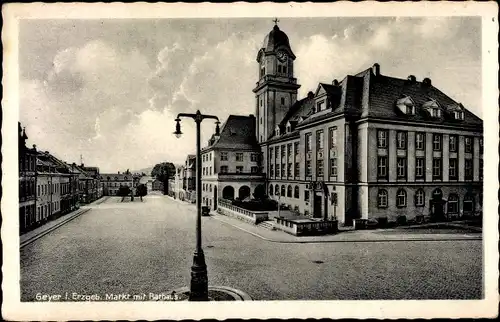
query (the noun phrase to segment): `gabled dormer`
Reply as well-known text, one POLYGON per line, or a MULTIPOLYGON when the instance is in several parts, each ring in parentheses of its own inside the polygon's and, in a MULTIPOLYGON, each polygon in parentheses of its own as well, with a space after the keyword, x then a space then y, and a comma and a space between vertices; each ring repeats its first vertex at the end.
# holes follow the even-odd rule
POLYGON ((276 136, 280 136, 281 135, 280 126, 278 125, 276 125, 275 130, 275 134, 276 136))
POLYGON ((286 124, 285 128, 286 132, 287 133, 291 133, 293 129, 292 124, 289 120, 286 124))
POLYGON ((456 104, 448 105, 446 108, 448 115, 454 120, 459 121, 463 121, 464 119, 465 114, 464 109, 465 109, 461 103, 456 104))
POLYGON ((435 99, 430 98, 429 100, 422 105, 422 108, 428 113, 429 117, 435 119, 439 119, 443 117, 443 114, 442 109, 435 99))
POLYGON ((398 111, 406 115, 407 115, 411 116, 416 114, 416 108, 415 103, 411 97, 407 95, 406 95, 401 98, 397 100, 395 104, 398 111))

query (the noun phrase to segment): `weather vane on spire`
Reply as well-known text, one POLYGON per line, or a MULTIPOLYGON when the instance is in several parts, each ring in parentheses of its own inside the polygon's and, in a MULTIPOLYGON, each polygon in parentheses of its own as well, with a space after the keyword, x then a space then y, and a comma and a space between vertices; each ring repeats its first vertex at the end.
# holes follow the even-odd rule
POLYGON ((275 23, 276 26, 277 24, 280 20, 277 18, 276 18, 272 21, 275 23))

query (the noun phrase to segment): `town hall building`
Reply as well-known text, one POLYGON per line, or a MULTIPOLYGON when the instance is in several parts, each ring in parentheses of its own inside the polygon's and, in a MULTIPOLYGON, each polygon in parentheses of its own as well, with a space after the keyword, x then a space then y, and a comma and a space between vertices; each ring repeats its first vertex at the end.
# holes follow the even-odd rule
POLYGON ((327 84, 321 83, 304 98, 298 99, 299 82, 294 76, 294 63, 297 58, 293 52, 287 36, 276 24, 267 36, 256 58, 259 77, 253 90, 255 94, 255 114, 244 116, 231 115, 223 125, 219 138, 212 137, 202 152, 202 184, 203 204, 216 208, 217 199, 249 198, 262 192, 306 216, 326 219, 337 218, 340 223, 350 225, 354 219, 372 219, 387 218, 390 222, 404 216, 409 220, 425 216, 438 219, 478 214, 482 208, 483 152, 483 124, 482 120, 434 86, 429 77, 419 81, 413 74, 404 79, 384 75, 379 64, 327 84))

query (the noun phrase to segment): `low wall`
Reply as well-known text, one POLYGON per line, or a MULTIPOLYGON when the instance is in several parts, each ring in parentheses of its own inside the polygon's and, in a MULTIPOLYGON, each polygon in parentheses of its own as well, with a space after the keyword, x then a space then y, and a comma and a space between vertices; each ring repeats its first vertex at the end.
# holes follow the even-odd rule
POLYGON ((268 219, 268 212, 262 212, 250 211, 239 207, 233 206, 230 202, 223 200, 219 199, 218 203, 217 212, 220 214, 236 218, 240 220, 248 222, 253 224, 257 224, 268 219))
POLYGON ((294 220, 289 220, 285 218, 275 218, 275 222, 274 226, 275 228, 296 236, 308 236, 315 235, 334 234, 338 232, 338 220, 330 221, 316 221, 298 222, 294 220))

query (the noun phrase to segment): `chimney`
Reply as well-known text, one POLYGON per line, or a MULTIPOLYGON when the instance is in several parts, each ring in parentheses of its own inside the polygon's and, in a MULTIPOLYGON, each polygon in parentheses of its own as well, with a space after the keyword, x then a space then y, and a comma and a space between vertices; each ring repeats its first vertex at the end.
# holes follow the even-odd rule
POLYGON ((373 66, 372 70, 374 75, 377 76, 381 75, 380 74, 380 65, 377 63, 376 62, 373 66))
POLYGON ((431 86, 432 84, 431 79, 429 78, 424 78, 422 82, 425 86, 431 86))
POLYGON ((314 98, 314 93, 311 91, 309 91, 307 95, 307 98, 311 99, 314 98))
POLYGON ((337 86, 338 86, 339 83, 337 79, 334 79, 332 83, 332 85, 337 86))
POLYGON ((408 81, 412 83, 416 82, 416 77, 413 75, 409 75, 407 79, 408 81))

